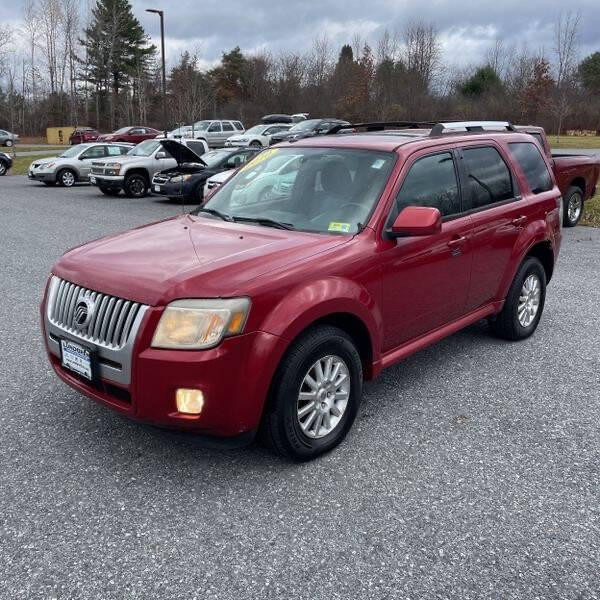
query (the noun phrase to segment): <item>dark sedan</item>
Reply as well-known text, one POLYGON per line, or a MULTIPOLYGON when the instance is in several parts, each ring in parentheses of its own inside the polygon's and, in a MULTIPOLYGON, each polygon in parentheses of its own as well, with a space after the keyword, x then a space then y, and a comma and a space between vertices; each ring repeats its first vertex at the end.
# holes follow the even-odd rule
POLYGON ((171 155, 177 158, 178 166, 158 172, 153 176, 151 192, 167 196, 171 199, 183 199, 202 202, 204 198, 204 184, 209 177, 223 171, 237 168, 255 156, 261 149, 248 147, 242 148, 228 148, 213 150, 202 155, 200 162, 194 154, 173 140, 161 140, 161 143, 171 155), (175 144, 181 148, 170 147, 175 144))
POLYGON ((288 130, 284 132, 280 132, 271 136, 271 144, 275 144, 284 141, 295 141, 299 139, 321 135, 328 133, 334 127, 340 125, 351 125, 347 121, 331 118, 325 118, 321 119, 312 119, 301 121, 296 124, 288 130))

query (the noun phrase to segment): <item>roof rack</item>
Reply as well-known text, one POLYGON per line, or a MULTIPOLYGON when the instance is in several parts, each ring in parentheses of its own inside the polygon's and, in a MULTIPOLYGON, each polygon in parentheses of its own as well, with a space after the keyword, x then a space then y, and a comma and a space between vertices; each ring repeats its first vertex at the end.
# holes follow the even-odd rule
POLYGON ((337 133, 341 130, 350 129, 364 129, 368 132, 378 131, 382 131, 386 129, 429 129, 436 125, 437 121, 432 122, 406 121, 377 121, 373 122, 370 122, 347 124, 346 125, 340 124, 333 127, 328 131, 328 134, 333 134, 337 133))
POLYGON ((432 128, 430 134, 431 137, 440 135, 446 132, 451 132, 463 129, 468 132, 480 132, 489 129, 495 130, 502 129, 509 131, 518 131, 509 121, 453 121, 451 122, 443 122, 435 124, 432 128))

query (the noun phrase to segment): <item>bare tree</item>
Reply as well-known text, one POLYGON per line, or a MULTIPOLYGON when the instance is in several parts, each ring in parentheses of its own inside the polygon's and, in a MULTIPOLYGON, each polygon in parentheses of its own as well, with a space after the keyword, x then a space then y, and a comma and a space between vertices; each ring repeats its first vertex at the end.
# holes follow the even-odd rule
POLYGON ((58 58, 61 15, 62 12, 60 0, 40 0, 38 13, 41 24, 42 36, 41 51, 45 57, 50 85, 50 91, 52 94, 56 93, 58 86, 59 56, 58 58))
POLYGON ((564 118, 571 113, 576 71, 579 38, 578 31, 581 15, 578 13, 574 14, 570 12, 560 14, 554 29, 554 49, 556 72, 556 98, 554 104, 554 112, 557 119, 557 136, 560 137, 564 118))
MULTIPOLYGON (((39 16, 37 10, 36 0, 28 0, 25 4, 23 18, 23 24, 20 33, 22 37, 27 45, 29 57, 29 71, 31 98, 32 109, 34 109, 37 101, 37 69, 35 55, 36 57, 36 49, 39 43, 40 32, 41 30, 39 16)), ((32 123, 32 130, 34 128, 32 123)))
POLYGON ((405 64, 408 71, 417 74, 423 85, 424 91, 428 91, 439 71, 441 56, 441 50, 436 27, 432 24, 426 24, 421 22, 410 24, 406 27, 404 32, 405 54, 405 64))

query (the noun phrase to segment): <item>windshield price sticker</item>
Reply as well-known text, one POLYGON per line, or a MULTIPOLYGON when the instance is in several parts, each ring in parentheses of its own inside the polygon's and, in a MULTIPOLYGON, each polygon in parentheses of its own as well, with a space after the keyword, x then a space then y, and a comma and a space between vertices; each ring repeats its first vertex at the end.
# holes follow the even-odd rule
POLYGON ((335 222, 330 222, 328 227, 328 231, 338 232, 342 232, 346 233, 350 231, 351 226, 349 223, 335 222))

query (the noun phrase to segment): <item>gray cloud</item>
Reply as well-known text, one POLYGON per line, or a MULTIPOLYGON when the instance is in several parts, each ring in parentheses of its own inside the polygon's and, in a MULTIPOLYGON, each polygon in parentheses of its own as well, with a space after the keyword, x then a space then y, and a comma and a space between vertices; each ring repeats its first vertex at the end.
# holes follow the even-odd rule
MULTIPOLYGON (((324 34, 329 37, 336 52, 343 43, 350 42, 355 33, 373 43, 385 30, 401 32, 407 23, 420 20, 436 24, 443 42, 445 62, 463 66, 482 60, 496 38, 503 39, 508 48, 527 44, 532 51, 543 47, 547 53, 551 52, 553 25, 559 13, 567 9, 581 13, 580 39, 582 57, 600 48, 600 2, 593 0, 520 0, 479 1, 419 0, 299 0, 294 2, 281 0, 133 0, 134 11, 155 43, 159 40, 158 17, 145 12, 145 8, 156 7, 165 9, 168 60, 173 63, 184 50, 197 50, 205 65, 220 59, 221 53, 239 45, 246 53, 262 49, 273 51, 283 50, 306 51, 315 37, 324 34)), ((22 14, 24 0, 0 0, 0 21, 16 23, 22 14)))

